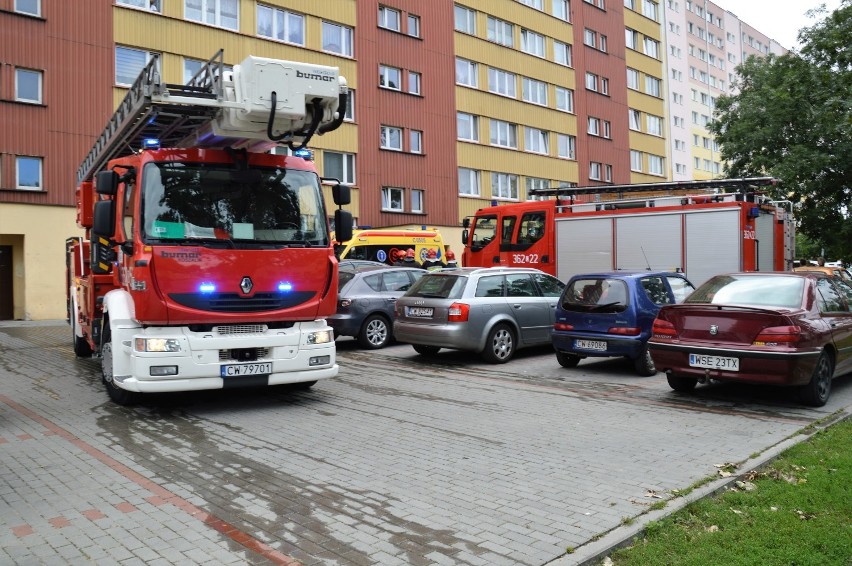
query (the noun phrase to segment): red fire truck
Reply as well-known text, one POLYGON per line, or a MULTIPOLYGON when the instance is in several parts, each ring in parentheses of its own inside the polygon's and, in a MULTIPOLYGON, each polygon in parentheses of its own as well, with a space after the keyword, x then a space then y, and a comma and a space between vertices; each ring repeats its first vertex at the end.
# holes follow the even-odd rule
POLYGON ((478 210, 471 221, 465 218, 463 266, 516 266, 535 267, 565 280, 574 274, 595 271, 649 269, 683 271, 696 286, 717 273, 740 271, 791 270, 794 257, 795 234, 793 216, 781 204, 761 194, 758 187, 775 184, 773 178, 746 178, 551 189, 531 191, 535 195, 554 196, 554 199, 493 206, 478 210))
MULTIPOLYGON (((113 401, 123 405, 138 400, 140 394, 293 383, 307 386, 338 374, 332 331, 323 318, 336 312, 337 269, 319 177, 311 160, 268 152, 281 143, 298 155, 313 135, 332 131, 342 124, 348 90, 337 68, 250 56, 226 72, 221 50, 185 85, 165 84, 160 77, 156 57, 143 69, 77 172, 77 222, 86 235, 66 240, 67 302, 75 355, 101 357, 104 386, 113 401)), ((334 216, 338 232, 352 228, 351 213, 338 209, 334 216)), ((332 186, 336 205, 349 203, 348 187, 332 186)))

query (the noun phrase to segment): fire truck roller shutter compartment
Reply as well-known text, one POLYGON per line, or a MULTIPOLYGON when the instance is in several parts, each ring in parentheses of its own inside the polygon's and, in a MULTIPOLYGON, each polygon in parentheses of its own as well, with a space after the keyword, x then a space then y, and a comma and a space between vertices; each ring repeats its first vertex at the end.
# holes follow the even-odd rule
POLYGON ((650 214, 616 218, 616 270, 642 270, 649 269, 674 271, 678 268, 682 268, 682 214, 650 214))
POLYGON ((776 268, 774 266, 775 248, 775 232, 774 228, 775 222, 775 214, 767 213, 762 210, 760 215, 752 220, 755 224, 755 236, 757 240, 757 249, 758 253, 757 262, 757 271, 772 271, 776 268))
POLYGON ((598 271, 610 271, 613 267, 612 251, 613 247, 612 218, 585 218, 581 219, 556 219, 557 277, 562 281, 566 281, 574 274, 598 271))
POLYGON ((718 274, 742 270, 742 236, 740 228, 740 211, 738 207, 726 210, 688 213, 686 217, 686 235, 687 261, 685 271, 691 282, 697 287, 711 277, 718 274))

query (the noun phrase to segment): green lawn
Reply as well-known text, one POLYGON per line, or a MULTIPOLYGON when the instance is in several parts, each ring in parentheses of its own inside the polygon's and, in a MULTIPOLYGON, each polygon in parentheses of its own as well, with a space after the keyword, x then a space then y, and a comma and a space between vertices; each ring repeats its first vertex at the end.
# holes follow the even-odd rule
POLYGON ((850 566, 852 562, 852 420, 845 420, 816 433, 808 440, 788 450, 764 469, 747 474, 736 487, 714 497, 695 502, 669 517, 649 524, 644 538, 637 541, 632 547, 616 551, 610 556, 613 565, 676 565, 833 566, 850 566))

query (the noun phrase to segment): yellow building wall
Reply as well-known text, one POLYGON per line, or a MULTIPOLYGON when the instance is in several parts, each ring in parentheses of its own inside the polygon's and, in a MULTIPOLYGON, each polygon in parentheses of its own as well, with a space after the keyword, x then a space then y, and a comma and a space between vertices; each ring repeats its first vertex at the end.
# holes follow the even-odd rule
POLYGON ((55 206, 34 206, 21 204, 3 203, 0 207, 0 224, 4 233, 0 236, 0 245, 11 245, 13 249, 13 286, 14 320, 49 320, 66 318, 65 260, 65 239, 72 236, 82 236, 84 232, 76 226, 76 212, 74 208, 55 206))

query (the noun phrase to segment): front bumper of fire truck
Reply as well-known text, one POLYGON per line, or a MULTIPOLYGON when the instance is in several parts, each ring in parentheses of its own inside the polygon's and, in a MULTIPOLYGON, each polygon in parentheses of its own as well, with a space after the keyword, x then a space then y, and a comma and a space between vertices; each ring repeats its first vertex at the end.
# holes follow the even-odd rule
POLYGON ((296 323, 286 328, 270 328, 262 324, 224 325, 201 329, 185 327, 153 327, 128 329, 113 336, 114 381, 116 385, 129 391, 145 393, 175 392, 261 385, 272 385, 311 382, 334 377, 338 372, 332 328, 323 320, 296 323))

